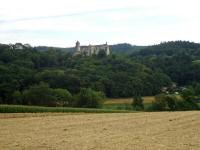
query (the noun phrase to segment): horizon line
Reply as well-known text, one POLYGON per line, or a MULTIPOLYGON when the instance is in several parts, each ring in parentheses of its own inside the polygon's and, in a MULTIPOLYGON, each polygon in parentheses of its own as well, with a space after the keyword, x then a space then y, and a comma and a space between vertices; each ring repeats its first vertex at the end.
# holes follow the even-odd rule
MULTIPOLYGON (((181 42, 179 41, 184 42, 188 42, 193 43, 200 44, 200 42, 198 42, 187 40, 170 40, 166 41, 160 41, 159 43, 149 44, 144 44, 142 45, 138 44, 134 44, 127 42, 123 42, 108 44, 109 46, 123 44, 128 44, 132 46, 151 46, 158 45, 163 43, 172 42, 179 42, 177 41, 181 42)), ((46 47, 61 48, 71 48, 75 47, 75 43, 77 42, 74 42, 74 46, 59 46, 47 45, 43 45, 37 44, 39 45, 33 45, 29 43, 25 42, 23 44, 23 42, 7 43, 1 43, 0 41, 0 44, 10 45, 10 44, 12 45, 17 44, 19 43, 23 45, 28 44, 32 47, 41 47, 39 46, 44 47, 42 46, 46 47)), ((91 44, 83 44, 82 46, 93 45, 91 44)))

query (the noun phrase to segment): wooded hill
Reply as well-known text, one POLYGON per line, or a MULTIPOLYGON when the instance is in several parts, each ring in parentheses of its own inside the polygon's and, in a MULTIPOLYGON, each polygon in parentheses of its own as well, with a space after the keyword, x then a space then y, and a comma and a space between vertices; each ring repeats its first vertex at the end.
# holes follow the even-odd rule
POLYGON ((33 47, 23 47, 23 49, 17 49, 5 44, 0 44, 0 103, 16 103, 16 93, 21 94, 44 82, 46 88, 55 89, 63 89, 68 91, 72 95, 78 94, 84 88, 90 89, 104 93, 108 97, 130 97, 134 95, 152 95, 159 94, 163 87, 171 87, 173 81, 179 86, 185 86, 198 83, 200 82, 200 44, 181 41, 176 41, 174 42, 168 42, 157 45, 145 47, 136 46, 132 46, 128 44, 121 44, 112 46, 113 52, 109 57, 101 53, 96 56, 86 57, 78 56, 74 57, 72 54, 73 49, 69 51, 57 48, 33 47))

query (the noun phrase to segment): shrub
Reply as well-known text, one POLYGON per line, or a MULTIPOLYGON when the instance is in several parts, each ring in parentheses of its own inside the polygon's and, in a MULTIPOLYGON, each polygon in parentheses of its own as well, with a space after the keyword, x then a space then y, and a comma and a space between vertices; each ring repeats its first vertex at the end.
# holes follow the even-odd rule
POLYGON ((155 100, 152 105, 152 109, 155 110, 164 111, 166 110, 173 111, 177 110, 178 106, 177 104, 178 100, 176 97, 177 96, 166 94, 160 94, 155 96, 155 100))
POLYGON ((178 103, 179 105, 179 109, 182 110, 180 109, 187 110, 198 110, 199 108, 198 102, 200 101, 200 84, 197 83, 193 85, 188 87, 184 90, 181 93, 182 98, 183 96, 184 101, 178 103))
POLYGON ((143 110, 144 109, 143 100, 141 96, 134 96, 133 98, 132 105, 134 110, 143 110))
POLYGON ((33 105, 48 106, 56 106, 56 99, 54 90, 49 87, 49 85, 43 82, 42 82, 38 85, 34 85, 29 88, 29 89, 24 91, 23 94, 23 104, 33 105))
POLYGON ((72 96, 70 92, 68 90, 64 89, 55 89, 54 92, 56 99, 57 102, 62 106, 70 106, 72 102, 72 96))
POLYGON ((195 92, 193 88, 194 87, 187 87, 189 88, 185 89, 181 92, 181 96, 185 99, 190 99, 194 94, 195 96, 195 92))
POLYGON ((89 88, 85 89, 87 88, 83 88, 79 91, 81 92, 75 96, 74 99, 74 106, 78 107, 93 108, 97 108, 101 106, 103 102, 103 100, 105 97, 105 96, 102 92, 98 92, 93 90, 89 88))
POLYGON ((157 110, 161 111, 166 110, 167 105, 165 94, 160 94, 155 96, 155 100, 152 104, 152 108, 153 110, 157 110))
POLYGON ((64 89, 54 89, 50 88, 48 84, 43 82, 39 83, 41 84, 31 86, 28 90, 23 91, 22 95, 21 96, 18 94, 20 94, 17 90, 13 95, 13 96, 16 100, 21 98, 19 97, 22 97, 23 99, 23 104, 30 105, 48 106, 70 106, 71 104, 72 96, 70 92, 68 90, 64 89))
POLYGON ((194 85, 196 86, 190 86, 186 89, 181 92, 181 96, 185 99, 194 101, 195 102, 200 102, 200 85, 198 84, 194 85))
POLYGON ((153 111, 153 110, 160 111, 167 111, 184 110, 198 110, 199 108, 198 104, 194 101, 196 100, 190 99, 188 96, 187 99, 177 99, 176 96, 172 95, 170 95, 160 94, 155 96, 155 102, 153 102, 151 107, 147 109, 153 111))
POLYGON ((177 105, 178 99, 177 100, 176 96, 172 95, 166 95, 165 99, 167 104, 167 109, 173 111, 177 110, 177 106, 178 107, 177 105))
POLYGON ((199 110, 199 108, 198 103, 196 103, 192 100, 181 100, 183 101, 178 101, 177 105, 177 109, 180 110, 199 110))

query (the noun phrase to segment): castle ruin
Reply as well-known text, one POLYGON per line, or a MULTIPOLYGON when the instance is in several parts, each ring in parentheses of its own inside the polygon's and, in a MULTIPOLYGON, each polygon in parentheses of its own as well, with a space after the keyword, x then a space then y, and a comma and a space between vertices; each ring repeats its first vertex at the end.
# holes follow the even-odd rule
POLYGON ((102 45, 94 45, 84 46, 80 46, 80 42, 78 40, 76 43, 75 51, 74 55, 77 55, 90 56, 99 54, 100 51, 104 51, 106 55, 110 55, 110 51, 109 46, 107 43, 102 45))

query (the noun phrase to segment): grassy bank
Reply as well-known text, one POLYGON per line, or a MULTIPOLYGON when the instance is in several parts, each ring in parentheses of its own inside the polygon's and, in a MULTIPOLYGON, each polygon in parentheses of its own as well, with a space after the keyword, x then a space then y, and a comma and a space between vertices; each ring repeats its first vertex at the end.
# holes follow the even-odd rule
POLYGON ((101 109, 79 108, 62 107, 48 107, 32 106, 15 105, 0 105, 0 113, 34 113, 51 112, 69 112, 73 113, 74 112, 93 113, 123 113, 132 112, 134 111, 121 110, 105 109, 101 109))

